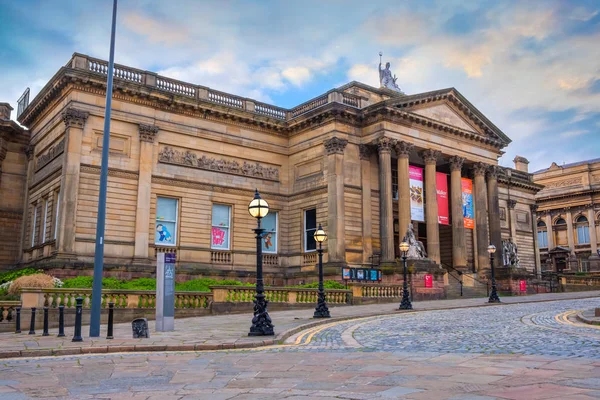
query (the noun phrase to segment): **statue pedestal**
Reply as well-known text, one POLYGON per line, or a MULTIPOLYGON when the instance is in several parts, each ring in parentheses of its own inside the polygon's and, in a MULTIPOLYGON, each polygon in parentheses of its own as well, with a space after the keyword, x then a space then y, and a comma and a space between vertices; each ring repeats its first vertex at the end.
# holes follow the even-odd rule
POLYGON ((407 258, 407 266, 412 273, 422 272, 435 274, 436 273, 443 273, 445 272, 441 266, 434 261, 428 258, 407 258))

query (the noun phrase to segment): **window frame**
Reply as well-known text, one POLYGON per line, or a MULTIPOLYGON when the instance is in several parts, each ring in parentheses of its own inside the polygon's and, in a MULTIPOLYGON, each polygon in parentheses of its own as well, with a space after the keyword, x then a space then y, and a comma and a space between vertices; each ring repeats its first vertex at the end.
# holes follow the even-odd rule
POLYGON ((211 218, 210 216, 211 221, 210 240, 210 246, 211 250, 222 251, 231 251, 232 247, 232 239, 231 235, 232 223, 233 205, 229 204, 221 203, 212 203, 211 208, 211 218), (223 206, 228 207, 229 213, 228 218, 227 235, 227 241, 228 245, 227 248, 219 247, 213 247, 213 234, 212 230, 215 225, 213 225, 214 206, 223 206))
POLYGON ((307 246, 308 242, 307 229, 307 219, 306 215, 308 211, 314 210, 315 212, 315 228, 313 229, 311 228, 313 236, 318 227, 317 222, 317 209, 316 207, 312 207, 303 210, 303 230, 304 234, 303 241, 303 249, 305 253, 317 252, 317 245, 315 240, 315 249, 308 249, 307 246))
POLYGON ((548 231, 545 229, 541 230, 541 229, 537 231, 538 239, 538 247, 541 248, 547 248, 548 246, 548 231), (542 239, 543 237, 543 241, 542 239))
POLYGON ((33 203, 33 217, 32 221, 33 221, 32 225, 31 240, 31 247, 35 246, 36 233, 37 225, 37 203, 33 203))
POLYGON ((54 240, 57 240, 58 224, 59 220, 60 200, 60 191, 59 189, 56 193, 56 209, 54 214, 55 218, 54 225, 54 234, 53 236, 54 240))
POLYGON ((176 247, 178 242, 178 230, 179 216, 180 198, 167 196, 157 195, 156 198, 156 202, 154 232, 155 237, 154 244, 156 246, 163 246, 176 247), (175 200, 176 201, 175 212, 175 219, 174 224, 175 226, 173 234, 172 232, 173 241, 172 243, 156 242, 156 223, 159 221, 174 222, 169 220, 161 220, 157 218, 158 210, 158 204, 160 198, 175 200))
POLYGON ((44 204, 44 208, 42 229, 42 238, 41 242, 42 244, 46 242, 46 235, 47 223, 48 211, 48 207, 49 199, 45 197, 44 204))
MULTIPOLYGON (((265 250, 263 246, 262 251, 262 252, 268 254, 278 254, 279 243, 279 239, 278 235, 279 231, 279 212, 277 211, 268 211, 270 212, 266 216, 273 214, 275 215, 275 232, 276 242, 274 247, 274 251, 269 250, 265 250)), ((265 231, 265 235, 267 233, 272 233, 270 232, 265 231)), ((262 247, 262 243, 261 241, 261 245, 262 247)))

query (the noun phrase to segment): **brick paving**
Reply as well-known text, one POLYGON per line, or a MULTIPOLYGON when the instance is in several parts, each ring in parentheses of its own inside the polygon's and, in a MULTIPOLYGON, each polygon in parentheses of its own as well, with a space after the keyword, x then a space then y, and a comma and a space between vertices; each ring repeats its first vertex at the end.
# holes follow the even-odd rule
MULTIPOLYGON (((0 361, 0 398, 4 400, 45 398, 76 399, 212 399, 446 399, 450 400, 533 399, 600 399, 600 329, 577 321, 575 311, 600 306, 600 297, 577 299, 582 293, 502 299, 507 303, 523 300, 558 300, 471 308, 456 308, 457 302, 436 302, 437 309, 424 310, 428 306, 425 302, 414 304, 422 311, 367 317, 351 321, 333 320, 290 336, 284 344, 257 349, 237 349, 197 352, 149 352, 4 359, 0 361)), ((464 307, 481 303, 481 298, 461 302, 464 307)), ((348 313, 357 307, 335 308, 336 314, 348 313)), ((246 320, 238 316, 228 316, 230 324, 246 320)), ((283 318, 288 312, 273 313, 274 319, 283 318)), ((193 321, 198 328, 205 318, 198 318, 193 321)), ((291 320, 303 325, 308 320, 291 320)), ((378 311, 384 312, 389 305, 383 305, 378 311)), ((308 310, 299 314, 307 318, 308 310)), ((246 331, 246 322, 239 330, 246 331)), ((214 321, 210 329, 217 329, 214 321)))
MULTIPOLYGON (((176 330, 172 332, 154 332, 154 321, 149 321, 151 333, 149 339, 133 339, 130 323, 116 324, 114 330, 114 339, 106 340, 106 327, 102 326, 100 338, 87 338, 88 327, 84 326, 82 330, 84 341, 77 343, 71 341, 73 333, 72 327, 65 327, 66 337, 57 338, 58 329, 50 329, 50 336, 42 337, 42 326, 36 326, 36 335, 28 335, 28 321, 21 321, 22 334, 6 333, 0 334, 0 358, 27 356, 69 355, 72 354, 141 351, 159 351, 214 350, 226 348, 248 348, 269 345, 284 339, 294 331, 310 324, 324 322, 312 319, 313 309, 270 312, 275 326, 276 337, 247 337, 251 321, 251 314, 237 314, 189 318, 176 320, 176 330)), ((332 320, 374 315, 405 313, 397 310, 397 303, 371 305, 331 307, 332 320)), ((428 310, 483 306, 488 307, 504 307, 495 305, 487 305, 485 297, 466 299, 444 300, 414 302, 414 310, 428 310)), ((504 304, 596 297, 600 297, 600 291, 542 294, 529 296, 501 298, 504 304)))

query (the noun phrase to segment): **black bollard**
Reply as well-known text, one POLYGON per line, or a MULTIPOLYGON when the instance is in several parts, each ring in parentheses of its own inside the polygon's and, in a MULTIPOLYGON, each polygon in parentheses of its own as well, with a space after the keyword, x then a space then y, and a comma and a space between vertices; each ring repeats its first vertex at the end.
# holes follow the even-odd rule
POLYGON ((75 328, 74 335, 72 341, 75 342, 79 342, 83 341, 81 334, 82 322, 82 310, 83 298, 79 297, 77 298, 76 299, 76 307, 75 328))
POLYGON ((43 328, 43 332, 42 336, 49 336, 48 329, 48 307, 44 307, 44 313, 43 328))
POLYGON ((108 310, 108 318, 107 335, 106 339, 113 339, 113 323, 114 303, 109 301, 108 305, 109 309, 108 310))
POLYGON ((63 337, 65 336, 64 329, 64 305, 60 305, 59 308, 59 332, 57 337, 63 337))
POLYGON ((31 309, 31 317, 29 334, 31 335, 35 334, 35 319, 36 309, 37 308, 33 307, 31 309))
POLYGON ((21 333, 21 307, 16 307, 16 320, 15 333, 21 333))

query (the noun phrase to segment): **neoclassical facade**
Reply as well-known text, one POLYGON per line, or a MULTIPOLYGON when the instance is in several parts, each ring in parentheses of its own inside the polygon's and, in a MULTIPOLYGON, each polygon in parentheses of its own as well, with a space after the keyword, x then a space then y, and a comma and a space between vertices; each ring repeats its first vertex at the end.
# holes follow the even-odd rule
MULTIPOLYGON (((499 168, 497 160, 511 140, 454 88, 412 95, 352 82, 289 110, 125 66, 116 66, 110 144, 105 252, 107 273, 134 275, 152 274, 156 252, 166 248, 176 253, 180 273, 212 275, 238 275, 255 271, 254 221, 246 210, 256 187, 273 210, 262 224, 268 230, 263 243, 265 271, 274 277, 289 278, 312 272, 317 259, 312 234, 320 223, 328 234, 325 257, 330 274, 343 265, 395 265, 399 244, 410 225, 434 263, 465 270, 486 271, 489 267, 488 246, 491 242, 500 250, 508 237, 518 243, 522 267, 537 272, 534 195, 540 188, 524 168, 499 168)), ((93 260, 103 126, 107 62, 75 53, 17 118, 28 129, 30 156, 24 193, 25 219, 17 263, 67 271, 91 267, 93 260)))
POLYGON ((543 270, 555 272, 577 272, 600 271, 600 253, 598 253, 598 239, 600 235, 600 159, 589 160, 560 166, 553 162, 549 168, 534 172, 534 182, 544 185, 544 189, 537 194, 536 200, 539 207, 537 225, 538 239, 543 270))

